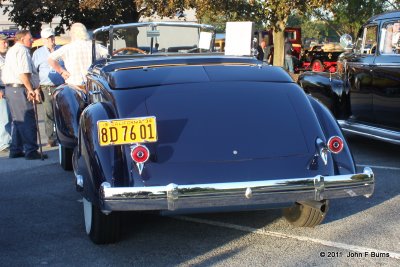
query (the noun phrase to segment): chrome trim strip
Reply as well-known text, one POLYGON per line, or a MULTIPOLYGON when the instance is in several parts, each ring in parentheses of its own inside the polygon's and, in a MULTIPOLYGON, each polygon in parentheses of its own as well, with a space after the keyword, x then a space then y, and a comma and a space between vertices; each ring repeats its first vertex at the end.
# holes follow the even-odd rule
POLYGON ((155 65, 143 65, 127 67, 120 68, 116 68, 115 71, 129 70, 136 69, 141 69, 145 70, 153 68, 170 67, 178 67, 197 66, 201 67, 208 66, 260 66, 260 64, 249 63, 243 62, 244 63, 238 62, 233 62, 209 63, 199 62, 196 62, 192 63, 184 63, 180 64, 174 63, 159 64, 155 65))
MULTIPOLYGON (((376 63, 372 64, 360 63, 353 63, 353 65, 360 66, 360 65, 363 66, 368 66, 372 68, 375 67, 386 67, 399 69, 400 68, 398 63, 392 63, 386 62, 388 63, 376 63)), ((400 56, 400 55, 396 55, 399 56, 400 56)))
MULTIPOLYGON (((376 63, 375 66, 378 67, 387 67, 399 69, 400 68, 399 63, 376 63)), ((398 53, 397 56, 400 56, 398 53)), ((397 54, 392 54, 395 55, 397 54)))
POLYGON ((111 187, 109 183, 105 182, 100 186, 99 194, 105 209, 112 210, 171 210, 188 208, 221 207, 235 205, 243 205, 277 203, 286 203, 305 200, 315 200, 319 201, 325 199, 351 197, 363 195, 367 197, 371 196, 374 190, 374 184, 375 180, 373 172, 369 167, 365 167, 363 173, 331 176, 321 176, 302 178, 257 181, 226 183, 183 185, 170 184, 166 186, 136 187, 111 187))
POLYGON ((370 138, 387 142, 392 143, 398 145, 400 145, 400 132, 393 131, 380 128, 359 123, 355 123, 344 120, 337 120, 338 124, 339 124, 343 131, 363 136, 370 138))
POLYGON ((137 27, 154 26, 152 27, 161 26, 165 26, 186 27, 194 27, 207 29, 212 30, 216 29, 215 28, 214 26, 206 24, 202 24, 186 22, 142 22, 138 23, 134 23, 120 24, 116 25, 104 26, 93 31, 93 35, 97 34, 98 32, 102 32, 107 31, 111 28, 116 29, 118 29, 130 27, 137 27))

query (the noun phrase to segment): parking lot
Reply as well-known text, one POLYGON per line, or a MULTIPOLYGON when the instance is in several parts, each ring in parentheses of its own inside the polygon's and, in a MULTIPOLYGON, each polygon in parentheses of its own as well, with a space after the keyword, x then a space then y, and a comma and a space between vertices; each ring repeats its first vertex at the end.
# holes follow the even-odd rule
POLYGON ((369 199, 362 197, 332 201, 329 213, 323 224, 315 228, 294 228, 282 218, 280 210, 270 210, 249 212, 190 215, 169 217, 143 213, 132 214, 128 213, 124 214, 123 221, 122 240, 117 244, 101 246, 95 245, 85 235, 80 196, 75 190, 72 172, 65 172, 58 166, 58 151, 54 149, 47 151, 49 159, 42 161, 27 161, 23 159, 8 159, 5 154, 0 154, 0 173, 2 184, 0 191, 0 218, 1 222, 0 245, 0 260, 4 266, 38 266, 42 265, 59 266, 211 266, 269 266, 373 265, 396 266, 400 265, 400 229, 399 225, 400 192, 400 147, 351 135, 348 139, 358 167, 371 166, 376 175, 376 185, 375 194, 369 199))

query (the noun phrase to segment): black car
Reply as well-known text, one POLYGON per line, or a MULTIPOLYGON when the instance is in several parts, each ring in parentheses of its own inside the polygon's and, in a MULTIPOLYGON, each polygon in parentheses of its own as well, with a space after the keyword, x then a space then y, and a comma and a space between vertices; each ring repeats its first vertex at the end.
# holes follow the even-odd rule
POLYGON ((372 17, 360 29, 357 39, 351 50, 344 53, 339 57, 337 74, 317 73, 304 73, 299 77, 298 82, 306 91, 323 102, 332 112, 345 132, 349 132, 393 143, 400 144, 400 24, 400 11, 394 11, 372 17))
POLYGON ((187 23, 165 23, 148 22, 108 26, 94 31, 94 43, 100 42, 109 48, 109 56, 106 60, 94 62, 87 77, 86 94, 73 86, 63 85, 53 94, 57 133, 60 145, 60 163, 65 170, 73 168, 77 190, 82 194, 86 232, 94 243, 111 243, 119 238, 120 211, 157 211, 168 214, 181 213, 251 210, 279 207, 284 208, 284 216, 296 226, 315 226, 322 222, 328 209, 328 199, 371 195, 374 190, 374 174, 367 166, 362 173, 357 173, 351 152, 335 120, 326 108, 303 91, 282 68, 266 65, 252 57, 230 56, 212 52, 214 33, 212 26, 187 23))

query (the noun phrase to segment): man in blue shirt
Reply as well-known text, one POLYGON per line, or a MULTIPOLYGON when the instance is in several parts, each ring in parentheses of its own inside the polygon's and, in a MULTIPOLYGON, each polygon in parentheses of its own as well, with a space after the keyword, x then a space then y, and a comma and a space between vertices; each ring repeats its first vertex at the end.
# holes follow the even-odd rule
POLYGON ((35 67, 39 74, 40 80, 40 87, 43 97, 43 105, 45 112, 45 131, 48 138, 48 145, 46 146, 52 147, 57 145, 56 134, 54 128, 54 119, 52 98, 52 94, 57 86, 64 83, 64 79, 53 69, 52 69, 48 63, 48 58, 51 53, 60 47, 55 45, 55 35, 53 29, 49 28, 46 28, 41 31, 41 35, 44 45, 38 49, 34 52, 32 57, 35 67))

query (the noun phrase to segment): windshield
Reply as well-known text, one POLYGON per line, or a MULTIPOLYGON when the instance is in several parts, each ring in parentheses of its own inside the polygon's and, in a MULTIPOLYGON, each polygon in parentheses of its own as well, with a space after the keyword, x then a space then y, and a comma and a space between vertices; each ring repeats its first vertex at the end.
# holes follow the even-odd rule
POLYGON ((93 37, 96 42, 108 47, 109 53, 114 57, 123 57, 143 54, 141 55, 160 53, 208 53, 212 51, 215 33, 213 26, 190 23, 150 23, 137 23, 120 25, 105 27, 95 30, 93 37))

